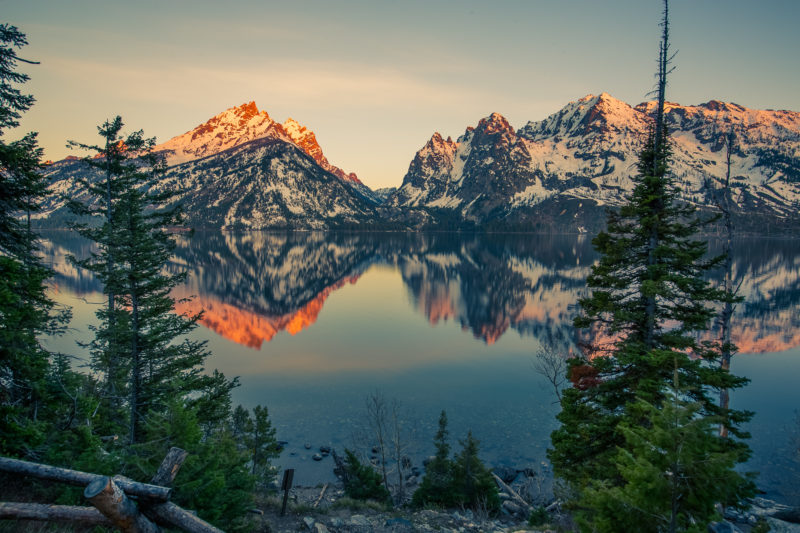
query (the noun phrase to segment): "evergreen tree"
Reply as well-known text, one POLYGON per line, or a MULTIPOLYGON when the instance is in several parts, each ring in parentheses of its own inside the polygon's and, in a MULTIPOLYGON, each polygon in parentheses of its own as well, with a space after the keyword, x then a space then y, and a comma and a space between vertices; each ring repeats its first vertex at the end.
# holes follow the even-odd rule
POLYGON ((455 457, 452 480, 453 491, 459 504, 474 509, 485 509, 492 512, 500 510, 500 501, 496 483, 488 470, 478 456, 478 442, 469 431, 466 440, 461 441, 462 451, 455 457))
MULTIPOLYGON (((229 383, 218 373, 211 377, 202 375, 202 364, 207 354, 204 344, 189 340, 184 336, 196 326, 197 316, 187 317, 173 313, 174 302, 169 292, 184 278, 184 274, 166 274, 164 270, 174 245, 171 235, 165 229, 180 223, 180 213, 175 210, 156 210, 154 206, 164 205, 175 193, 154 190, 153 183, 163 165, 151 152, 154 140, 145 138, 140 130, 124 138, 119 135, 123 124, 119 116, 97 128, 105 141, 104 147, 81 146, 98 150, 101 156, 88 160, 93 167, 102 169, 101 179, 88 177, 82 181, 87 191, 96 201, 76 207, 77 212, 101 217, 103 223, 98 227, 81 225, 80 231, 98 244, 99 251, 89 258, 77 263, 95 272, 103 282, 109 305, 97 313, 102 322, 92 346, 96 368, 106 374, 108 409, 111 418, 120 416, 123 397, 119 391, 127 391, 127 431, 129 445, 141 441, 144 417, 151 411, 161 412, 171 398, 185 398, 206 388, 223 389, 217 400, 223 403, 222 410, 226 417, 230 409, 229 383)), ((121 431, 121 423, 113 421, 117 431, 121 431)), ((206 395, 194 401, 209 400, 206 395)))
POLYGON ((715 418, 700 415, 704 406, 697 402, 689 403, 680 389, 671 389, 662 403, 656 406, 640 399, 629 407, 633 416, 622 421, 619 426, 626 442, 617 450, 616 461, 623 483, 614 485, 606 481, 590 483, 585 492, 583 504, 591 508, 592 512, 579 514, 579 520, 589 519, 593 531, 613 533, 619 531, 634 531, 658 533, 682 531, 705 532, 709 521, 719 518, 715 504, 737 494, 725 494, 731 487, 735 491, 741 484, 740 476, 733 469, 740 458, 737 453, 724 445, 724 441, 717 436, 718 428, 715 418), (649 427, 633 422, 635 418, 649 421, 649 427))
POLYGON ((144 421, 143 443, 135 446, 136 453, 128 456, 130 475, 147 482, 171 446, 180 447, 189 453, 174 483, 175 494, 172 499, 180 505, 190 509, 196 509, 201 517, 228 531, 248 531, 247 511, 253 507, 256 482, 249 465, 252 455, 240 446, 241 438, 234 433, 231 414, 223 421, 213 428, 201 424, 200 408, 181 398, 168 400, 166 406, 158 412, 152 411, 144 421))
POLYGON ((434 439, 436 451, 434 458, 429 462, 425 469, 425 474, 419 486, 412 496, 412 502, 416 507, 434 506, 449 507, 455 505, 456 497, 452 494, 453 478, 453 463, 450 458, 450 446, 448 442, 449 432, 447 428, 447 413, 442 409, 438 423, 438 429, 434 439))
POLYGON ((68 318, 68 311, 55 312, 54 303, 47 297, 45 282, 51 273, 37 257, 37 236, 30 229, 30 214, 37 210, 46 193, 45 181, 39 171, 42 152, 38 145, 35 133, 29 133, 20 140, 8 143, 1 139, 8 129, 17 127, 22 114, 35 102, 32 96, 23 94, 15 85, 26 82, 30 77, 15 70, 18 62, 33 63, 17 56, 17 50, 27 44, 25 36, 14 26, 2 24, 0 28, 0 453, 19 455, 37 454, 36 447, 43 443, 54 414, 48 393, 48 378, 50 374, 50 356, 39 343, 38 336, 59 331, 68 318), (19 217, 27 215, 27 224, 20 222, 19 217))
POLYGON ((349 497, 362 500, 374 500, 380 502, 391 502, 391 497, 389 491, 385 486, 381 474, 368 464, 362 463, 354 453, 349 449, 345 449, 345 467, 344 484, 345 492, 349 497))
POLYGON ((252 443, 252 473, 260 482, 265 487, 273 478, 276 471, 271 465, 271 460, 276 458, 280 455, 280 450, 275 436, 277 432, 270 421, 267 407, 258 405, 253 410, 253 416, 254 420, 253 424, 252 443))
POLYGON ((107 305, 96 313, 102 326, 95 330, 95 337, 90 345, 93 369, 104 379, 100 420, 106 424, 100 430, 108 433, 121 432, 126 420, 125 398, 129 391, 130 359, 125 346, 124 334, 129 329, 125 313, 118 309, 118 293, 125 290, 124 273, 117 271, 119 236, 118 212, 123 194, 137 185, 143 166, 149 164, 155 166, 158 162, 147 155, 155 140, 145 138, 141 130, 126 136, 122 136, 123 120, 118 116, 97 127, 103 141, 101 145, 90 145, 71 141, 68 145, 91 152, 82 160, 87 168, 87 175, 77 179, 90 200, 84 202, 71 198, 66 198, 71 209, 79 218, 89 222, 74 222, 73 228, 87 238, 98 244, 98 251, 81 260, 72 259, 76 264, 93 272, 103 284, 107 305))
POLYGON ((233 412, 231 419, 231 434, 238 443, 240 448, 249 456, 251 464, 251 473, 262 487, 266 487, 274 477, 276 469, 271 465, 271 461, 280 455, 280 448, 276 439, 276 431, 269 419, 267 406, 256 406, 253 410, 253 416, 243 407, 239 404, 233 412))
MULTIPOLYGON (((736 438, 746 437, 739 427, 749 414, 719 407, 711 398, 712 391, 743 386, 746 382, 718 365, 720 346, 696 341, 698 332, 705 331, 714 315, 714 305, 726 299, 726 295, 705 282, 704 275, 722 259, 705 260, 707 244, 695 237, 707 221, 696 216, 692 207, 679 202, 673 176, 669 173, 670 145, 664 114, 666 80, 670 58, 668 12, 666 1, 660 50, 656 110, 653 128, 641 153, 633 192, 618 213, 609 212, 607 229, 592 241, 601 256, 587 280, 593 294, 580 300, 582 312, 575 320, 576 327, 588 329, 594 340, 583 357, 570 361, 571 387, 562 398, 561 427, 552 433, 552 449, 548 452, 556 474, 571 483, 587 508, 597 504, 591 488, 620 489, 615 494, 640 491, 656 499, 643 485, 647 480, 632 475, 620 458, 629 455, 639 462, 643 449, 634 438, 637 428, 645 431, 667 421, 656 416, 658 409, 643 409, 641 405, 661 406, 676 393, 687 411, 677 417, 687 430, 701 428, 691 434, 702 442, 683 452, 700 454, 709 449, 717 450, 733 463, 747 459, 748 447, 737 438, 723 441, 705 431, 709 420, 724 424, 736 438), (669 387, 673 380, 683 385, 678 392, 670 392, 669 387)), ((728 488, 715 496, 735 503, 750 491, 750 482, 730 469, 724 480, 728 488)), ((584 514, 590 526, 599 528, 608 506, 584 514)), ((707 476, 695 476, 687 482, 698 484, 691 489, 703 493, 703 480, 709 478, 714 467, 708 464, 707 476)), ((702 469, 701 455, 682 458, 702 469)), ((700 513, 694 519, 709 520, 710 515, 700 513)), ((626 510, 618 501, 617 513, 626 510)))

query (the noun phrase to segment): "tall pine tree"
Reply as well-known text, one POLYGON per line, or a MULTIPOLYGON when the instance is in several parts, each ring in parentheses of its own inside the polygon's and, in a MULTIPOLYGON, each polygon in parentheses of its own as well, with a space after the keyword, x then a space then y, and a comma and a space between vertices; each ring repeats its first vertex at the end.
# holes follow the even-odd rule
MULTIPOLYGON (((570 376, 574 385, 562 397, 561 427, 553 432, 550 456, 556 474, 570 483, 580 500, 597 488, 631 487, 632 482, 620 462, 620 449, 634 456, 641 451, 630 438, 636 428, 654 428, 659 422, 654 411, 634 407, 644 405, 661 407, 670 396, 670 383, 680 381, 679 399, 693 409, 691 417, 724 424, 736 438, 745 436, 739 427, 748 414, 718 407, 711 395, 721 389, 742 387, 746 382, 718 365, 719 346, 697 342, 697 334, 706 330, 715 313, 715 306, 726 299, 724 292, 714 288, 703 278, 722 258, 706 259, 707 244, 696 236, 708 221, 697 216, 692 206, 680 202, 675 181, 669 170, 671 152, 669 134, 664 117, 665 95, 670 62, 668 5, 665 1, 658 66, 655 113, 652 128, 640 157, 632 194, 618 212, 609 211, 607 229, 592 241, 601 257, 586 280, 593 293, 579 302, 582 310, 574 325, 586 329, 592 339, 583 357, 570 361, 570 376)), ((737 439, 714 443, 707 440, 719 438, 708 433, 695 436, 720 454, 732 454, 734 463, 747 459, 748 447, 737 439)), ((747 493, 751 483, 731 471, 725 491, 703 493, 702 499, 722 498, 733 503, 747 493)), ((598 527, 611 507, 607 506, 585 513, 590 527, 598 527)), ((700 513, 694 519, 710 519, 709 515, 700 513)), ((706 424, 692 425, 705 430, 706 424)), ((583 500, 591 509, 592 501, 583 500)), ((703 447, 694 447, 698 454, 703 447)))
POLYGON ((145 138, 140 130, 124 138, 119 134, 124 124, 119 116, 97 128, 104 141, 103 146, 79 146, 98 151, 99 157, 88 158, 87 162, 94 171, 82 182, 93 201, 75 207, 79 213, 99 217, 100 225, 85 224, 79 228, 82 233, 96 242, 99 249, 90 258, 77 262, 95 273, 102 280, 108 300, 108 305, 97 313, 101 323, 92 346, 96 369, 106 375, 108 410, 115 431, 127 434, 128 444, 141 442, 144 432, 144 419, 150 411, 163 412, 171 399, 182 398, 189 404, 201 402, 194 394, 222 388, 224 408, 220 418, 228 415, 230 403, 228 382, 219 373, 209 377, 202 374, 202 364, 207 354, 204 344, 185 338, 196 325, 197 316, 175 315, 171 291, 183 278, 185 274, 169 274, 165 272, 174 244, 168 228, 181 222, 180 212, 155 208, 168 203, 174 192, 156 190, 154 185, 163 164, 151 150, 155 140, 145 138))
POLYGON ((25 37, 15 26, 4 24, 0 26, 0 453, 22 455, 36 454, 36 447, 43 442, 50 413, 46 405, 49 393, 50 356, 39 343, 40 335, 58 331, 67 319, 66 312, 57 313, 53 303, 46 294, 45 282, 51 274, 37 256, 37 236, 30 229, 30 214, 37 210, 46 193, 46 182, 39 172, 42 152, 37 143, 36 133, 29 133, 17 141, 5 142, 2 138, 7 131, 18 126, 21 114, 29 109, 34 101, 32 96, 23 94, 16 86, 27 81, 29 76, 16 71, 17 62, 32 63, 17 56, 17 50, 28 44, 25 37))
POLYGON ((98 417, 109 426, 105 430, 110 432, 117 431, 116 427, 124 423, 125 415, 124 403, 129 384, 130 362, 124 350, 120 351, 124 341, 117 335, 124 335, 126 325, 118 323, 126 318, 118 308, 117 293, 123 289, 124 281, 116 270, 117 262, 115 252, 119 243, 114 229, 119 227, 117 210, 124 193, 134 187, 142 165, 157 163, 145 157, 154 144, 154 140, 145 138, 141 130, 126 136, 122 136, 123 120, 118 116, 112 120, 108 120, 96 129, 103 140, 102 145, 91 145, 70 141, 69 146, 91 151, 83 160, 90 171, 85 177, 78 177, 78 182, 92 200, 85 204, 68 197, 69 206, 82 222, 74 222, 72 228, 99 245, 90 257, 75 261, 78 265, 91 271, 102 281, 108 305, 98 311, 97 315, 103 325, 95 333, 95 338, 91 344, 93 369, 103 377, 104 384, 101 402, 103 416, 98 417))

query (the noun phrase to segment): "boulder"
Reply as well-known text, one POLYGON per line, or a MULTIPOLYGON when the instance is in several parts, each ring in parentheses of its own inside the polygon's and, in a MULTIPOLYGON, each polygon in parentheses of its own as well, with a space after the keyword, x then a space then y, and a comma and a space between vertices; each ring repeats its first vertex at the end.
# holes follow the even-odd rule
POLYGON ((356 514, 351 516, 347 524, 353 528, 357 528, 360 530, 364 528, 371 529, 372 525, 368 519, 363 515, 356 514))
POLYGON ((321 461, 323 458, 322 454, 316 453, 314 455, 313 453, 312 459, 315 461, 321 461))

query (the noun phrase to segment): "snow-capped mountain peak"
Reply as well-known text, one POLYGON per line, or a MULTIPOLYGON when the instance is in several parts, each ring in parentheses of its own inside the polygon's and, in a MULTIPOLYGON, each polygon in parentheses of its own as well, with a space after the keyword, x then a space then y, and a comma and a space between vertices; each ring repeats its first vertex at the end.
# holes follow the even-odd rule
POLYGON ((533 141, 553 137, 578 137, 593 133, 610 134, 616 134, 632 129, 638 129, 644 126, 645 117, 639 112, 628 104, 615 98, 607 93, 603 92, 599 95, 590 94, 574 102, 569 103, 559 111, 541 121, 528 123, 518 133, 533 141))
POLYGON ((501 133, 507 133, 514 134, 514 130, 504 116, 498 113, 494 112, 491 115, 480 120, 475 130, 476 132, 480 132, 488 134, 501 133))
POLYGON ((260 111, 253 101, 225 110, 189 131, 155 147, 155 151, 164 151, 169 166, 215 154, 253 140, 265 137, 288 140, 288 136, 281 126, 272 120, 266 111, 260 111))
POLYGON ((259 110, 255 102, 251 101, 225 110, 189 131, 155 147, 155 150, 164 152, 168 166, 180 164, 212 155, 257 139, 266 138, 279 139, 296 145, 305 153, 312 157, 321 167, 354 186, 363 189, 360 193, 365 194, 369 192, 354 173, 347 173, 327 160, 313 132, 291 117, 282 124, 274 121, 265 110, 259 110))

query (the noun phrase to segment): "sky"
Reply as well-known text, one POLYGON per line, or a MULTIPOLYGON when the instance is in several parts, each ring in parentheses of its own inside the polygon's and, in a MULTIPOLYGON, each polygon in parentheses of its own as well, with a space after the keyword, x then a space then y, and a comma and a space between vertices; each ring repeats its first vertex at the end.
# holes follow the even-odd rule
MULTIPOLYGON (((633 105, 645 100, 653 85, 660 32, 660 0, 363 0, 136 0, 0 0, 0 21, 18 26, 30 41, 19 55, 41 63, 19 67, 32 78, 23 89, 38 101, 25 115, 15 137, 37 130, 47 160, 80 154, 66 148, 67 140, 97 143, 96 125, 119 114, 131 131, 140 129, 162 142, 189 130, 226 109, 252 100, 280 123, 290 116, 313 131, 330 163, 355 173, 372 188, 399 186, 414 155, 435 131, 455 139, 491 112, 501 112, 515 128, 557 112, 561 107, 586 95, 606 92, 633 105)), ((673 0, 670 5, 675 70, 669 78, 668 100, 691 106, 717 98, 753 108, 800 110, 800 31, 800 0, 673 0)))

